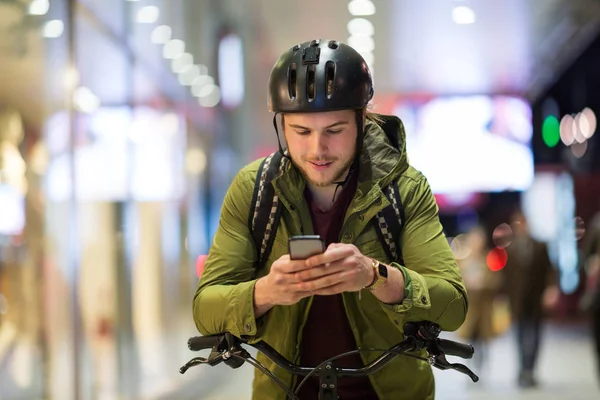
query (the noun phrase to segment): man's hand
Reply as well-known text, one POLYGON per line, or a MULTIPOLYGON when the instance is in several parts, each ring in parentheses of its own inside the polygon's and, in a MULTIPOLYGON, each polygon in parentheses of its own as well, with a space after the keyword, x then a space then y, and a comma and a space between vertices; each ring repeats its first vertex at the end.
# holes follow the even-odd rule
POLYGON ((258 317, 264 314, 271 308, 276 305, 292 305, 304 298, 312 295, 311 291, 303 289, 300 285, 301 281, 296 274, 311 267, 306 265, 305 260, 291 260, 289 255, 285 255, 276 260, 272 265, 268 275, 259 279, 256 283, 255 287, 254 296, 255 316, 258 317))
POLYGON ((358 291, 373 282, 375 275, 372 266, 372 260, 364 255, 353 244, 337 244, 330 244, 324 253, 310 257, 304 262, 307 268, 296 271, 297 289, 319 295, 330 295, 352 291, 358 291))

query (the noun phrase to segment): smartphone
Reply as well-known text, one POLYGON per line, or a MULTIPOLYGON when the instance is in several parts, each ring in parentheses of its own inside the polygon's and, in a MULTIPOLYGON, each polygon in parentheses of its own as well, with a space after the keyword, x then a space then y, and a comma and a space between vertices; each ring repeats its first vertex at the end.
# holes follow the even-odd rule
POLYGON ((322 254, 325 250, 325 246, 323 241, 319 235, 304 235, 302 236, 293 236, 289 238, 289 252, 291 260, 299 260, 306 259, 314 255, 322 254))

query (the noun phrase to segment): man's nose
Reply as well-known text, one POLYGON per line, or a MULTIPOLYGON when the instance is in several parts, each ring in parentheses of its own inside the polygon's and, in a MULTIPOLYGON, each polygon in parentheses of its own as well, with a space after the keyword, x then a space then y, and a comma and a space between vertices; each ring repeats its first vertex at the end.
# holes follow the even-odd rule
POLYGON ((316 155, 325 153, 327 149, 327 139, 326 135, 320 132, 314 132, 311 139, 311 146, 316 155))

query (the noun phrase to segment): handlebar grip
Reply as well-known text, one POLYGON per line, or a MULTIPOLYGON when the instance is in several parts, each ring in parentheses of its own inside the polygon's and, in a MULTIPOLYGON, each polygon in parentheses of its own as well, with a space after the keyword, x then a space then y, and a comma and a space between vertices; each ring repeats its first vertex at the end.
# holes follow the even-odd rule
POLYGON ((466 359, 471 359, 475 351, 473 346, 469 344, 465 344, 445 339, 438 339, 438 343, 443 352, 447 355, 457 356, 466 359))
POLYGON ((191 337, 188 341, 188 348, 193 351, 197 351, 205 349, 210 349, 215 346, 219 344, 223 339, 224 334, 217 334, 219 335, 201 336, 191 337))

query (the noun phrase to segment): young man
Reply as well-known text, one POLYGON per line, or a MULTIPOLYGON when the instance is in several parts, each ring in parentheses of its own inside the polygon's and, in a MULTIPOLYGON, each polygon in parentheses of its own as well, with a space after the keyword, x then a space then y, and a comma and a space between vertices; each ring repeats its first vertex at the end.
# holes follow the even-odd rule
MULTIPOLYGON (((373 95, 372 79, 364 59, 351 47, 336 41, 313 40, 293 47, 281 56, 272 70, 269 85, 269 109, 282 117, 283 129, 291 161, 271 183, 282 207, 279 227, 265 264, 257 269, 258 254, 248 222, 260 159, 244 167, 235 178, 225 198, 220 221, 194 301, 194 317, 198 330, 204 335, 226 332, 267 342, 290 361, 308 366, 315 366, 330 357, 359 348, 388 348, 401 341, 404 324, 409 321, 434 321, 444 330, 455 330, 463 323, 467 309, 467 299, 463 281, 439 221, 437 205, 425 177, 408 164, 402 122, 395 117, 368 114, 366 108, 373 95), (391 203, 383 189, 397 181, 405 220, 401 236, 393 239, 402 256, 394 260, 389 256, 376 231, 377 213, 391 203), (319 234, 327 244, 325 253, 303 260, 291 260, 288 254, 288 237, 303 234, 319 234)), ((366 378, 342 378, 337 382, 340 399, 434 399, 434 381, 430 366, 425 361, 400 356, 378 373, 366 378)), ((253 399, 286 399, 285 392, 259 371, 253 383, 253 399)), ((379 353, 364 353, 336 361, 342 367, 360 367, 376 358, 379 353)), ((259 360, 291 388, 295 388, 300 380, 286 373, 259 354, 259 360)), ((300 399, 317 399, 318 380, 314 379, 301 388, 300 399)))

